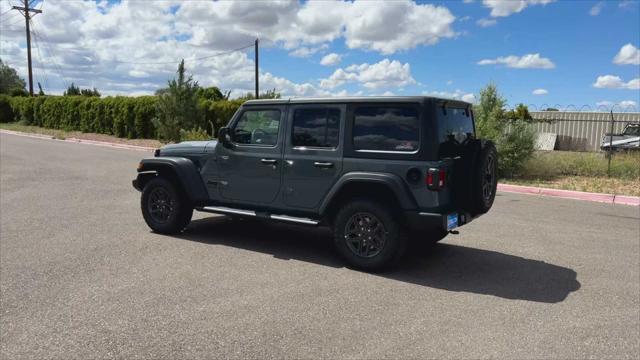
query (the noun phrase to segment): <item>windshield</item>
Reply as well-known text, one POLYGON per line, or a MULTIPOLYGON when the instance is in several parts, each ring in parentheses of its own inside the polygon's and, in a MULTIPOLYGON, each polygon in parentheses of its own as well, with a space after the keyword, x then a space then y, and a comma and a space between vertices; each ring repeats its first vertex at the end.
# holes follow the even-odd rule
POLYGON ((629 125, 631 126, 627 126, 623 134, 624 135, 640 136, 640 125, 629 125))

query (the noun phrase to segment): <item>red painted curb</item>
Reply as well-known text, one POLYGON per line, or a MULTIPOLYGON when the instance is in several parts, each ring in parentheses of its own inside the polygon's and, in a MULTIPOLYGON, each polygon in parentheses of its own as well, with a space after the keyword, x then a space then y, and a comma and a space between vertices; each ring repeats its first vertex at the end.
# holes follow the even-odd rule
POLYGON ((621 205, 640 206, 640 197, 632 196, 605 194, 556 189, 544 188, 506 184, 498 184, 498 190, 505 192, 555 197, 569 199, 588 201, 598 202, 621 205))
POLYGON ((614 199, 614 204, 627 205, 636 206, 640 206, 640 197, 628 196, 620 195, 616 195, 614 199))
POLYGON ((599 202, 609 203, 613 203, 614 195, 583 192, 566 190, 541 188, 540 195, 580 200, 599 202))
MULTIPOLYGON (((632 196, 604 194, 565 190, 506 184, 498 184, 498 190, 505 192, 546 196, 570 199, 599 202, 622 205, 640 206, 640 197, 632 196)), ((122 149, 144 151, 151 151, 155 150, 154 148, 116 143, 71 138, 63 140, 55 139, 50 135, 32 134, 0 129, 0 133, 4 133, 27 137, 46 139, 91 145, 108 147, 122 149)))

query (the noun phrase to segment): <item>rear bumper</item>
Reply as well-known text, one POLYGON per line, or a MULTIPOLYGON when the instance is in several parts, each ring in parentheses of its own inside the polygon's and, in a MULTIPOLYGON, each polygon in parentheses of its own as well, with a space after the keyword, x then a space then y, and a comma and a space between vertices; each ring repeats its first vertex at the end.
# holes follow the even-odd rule
MULTIPOLYGON (((440 213, 422 212, 413 210, 415 211, 405 211, 405 217, 407 224, 412 231, 423 231, 436 229, 447 230, 447 215, 453 212, 445 213, 440 213)), ((458 227, 462 226, 470 222, 474 219, 469 213, 463 212, 458 212, 458 227)))

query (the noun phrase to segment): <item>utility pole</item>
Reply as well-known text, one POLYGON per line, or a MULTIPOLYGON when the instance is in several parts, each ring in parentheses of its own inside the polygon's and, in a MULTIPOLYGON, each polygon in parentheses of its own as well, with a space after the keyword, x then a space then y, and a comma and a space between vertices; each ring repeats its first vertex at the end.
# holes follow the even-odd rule
POLYGON ((259 41, 257 38, 255 41, 254 49, 255 59, 254 64, 255 62, 255 98, 258 99, 259 97, 259 45, 259 41))
POLYGON ((33 81, 32 70, 31 47, 30 22, 31 16, 30 12, 34 14, 42 13, 42 10, 35 9, 33 8, 29 8, 28 0, 24 0, 24 7, 14 6, 13 5, 12 9, 20 11, 25 18, 26 30, 27 52, 28 68, 29 90, 30 96, 33 96, 33 81))

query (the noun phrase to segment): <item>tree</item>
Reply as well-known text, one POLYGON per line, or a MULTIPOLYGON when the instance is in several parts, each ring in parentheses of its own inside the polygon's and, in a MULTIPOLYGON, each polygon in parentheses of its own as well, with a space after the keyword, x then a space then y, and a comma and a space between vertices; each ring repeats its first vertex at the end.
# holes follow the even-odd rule
POLYGON ((194 128, 201 114, 198 108, 198 83, 194 81, 191 75, 187 76, 185 71, 184 60, 178 65, 177 77, 168 82, 168 87, 163 91, 159 92, 156 108, 156 118, 154 122, 157 128, 158 135, 160 139, 169 141, 180 142, 180 129, 190 130, 194 128))
POLYGON ((81 95, 81 92, 79 87, 75 86, 75 85, 72 81, 72 83, 68 88, 65 92, 64 90, 63 96, 77 96, 81 95))
MULTIPOLYGON (((268 90, 265 92, 260 94, 260 99, 277 99, 281 98, 281 95, 278 91, 277 93, 275 88, 273 89, 268 90)), ((255 98, 255 96, 253 92, 248 92, 243 96, 239 99, 246 100, 256 99, 255 98)))
POLYGON ((215 101, 227 100, 229 99, 230 91, 223 93, 218 87, 212 86, 214 87, 200 88, 198 89, 197 94, 200 99, 215 101))
POLYGON ((0 94, 13 94, 17 92, 26 92, 25 88, 26 84, 24 80, 18 76, 17 71, 3 62, 0 58, 0 94))
POLYGON ((496 145, 499 155, 499 164, 498 169, 501 176, 513 176, 521 169, 525 162, 533 155, 534 149, 535 135, 529 125, 533 120, 525 104, 520 104, 513 110, 505 111, 506 100, 498 93, 497 87, 493 84, 489 84, 480 91, 480 101, 474 108, 477 134, 481 138, 492 140, 496 145))
POLYGON ((101 95, 99 91, 94 87, 93 89, 83 89, 79 92, 82 96, 91 97, 100 97, 101 95))

